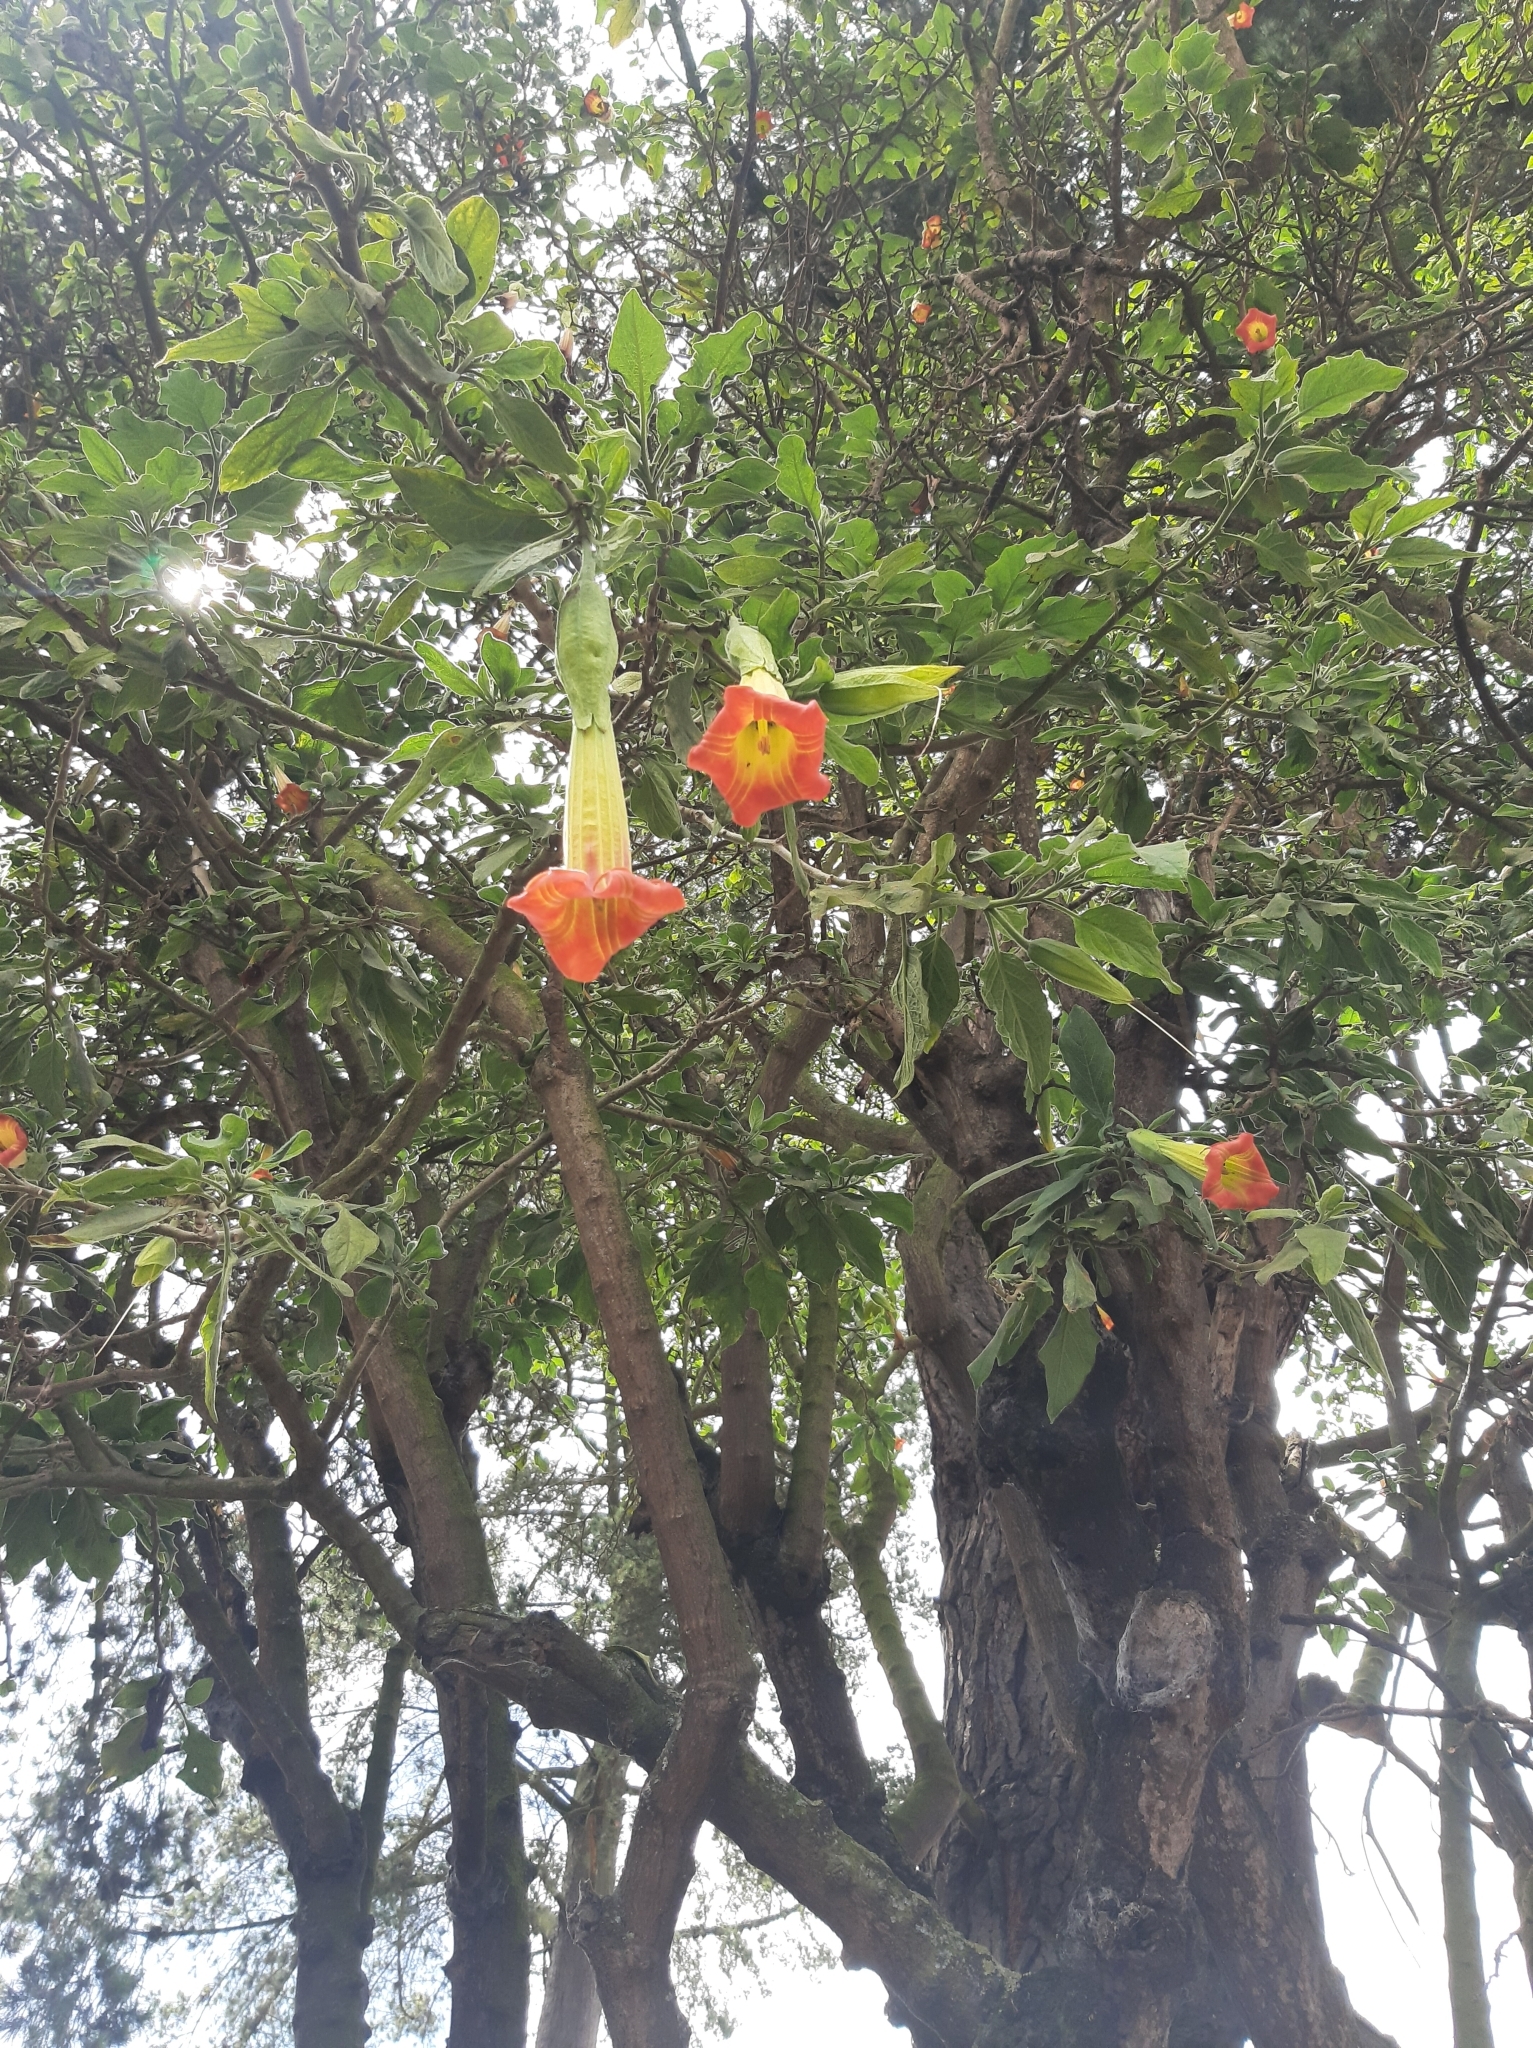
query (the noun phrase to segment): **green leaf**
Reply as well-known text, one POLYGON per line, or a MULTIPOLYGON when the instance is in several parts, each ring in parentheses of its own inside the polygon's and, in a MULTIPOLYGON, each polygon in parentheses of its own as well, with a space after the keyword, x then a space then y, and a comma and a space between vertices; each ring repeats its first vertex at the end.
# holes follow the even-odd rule
POLYGON ((1009 1305, 991 1339, 969 1364, 968 1373, 976 1387, 984 1385, 997 1365, 1006 1364, 1023 1343, 1053 1298, 1047 1286, 1034 1284, 1029 1286, 1020 1297, 1009 1305))
MULTIPOLYGON (((554 531, 549 521, 533 509, 486 487, 441 470, 399 466, 390 472, 409 511, 453 546, 473 547, 484 557, 478 574, 484 574, 499 558, 534 541, 546 538, 554 531)), ((441 558, 430 570, 441 570, 441 558)), ((423 581, 428 580, 428 572, 421 572, 423 581)))
POLYGON ((1129 1005, 1134 1000, 1127 987, 1109 974, 1078 947, 1053 940, 1033 940, 1028 942, 1028 952, 1035 965, 1051 977, 1085 993, 1114 1004, 1129 1005))
POLYGON ((277 472, 286 458, 296 453, 305 443, 322 435, 333 419, 338 396, 333 386, 297 392, 276 414, 257 425, 235 442, 223 459, 219 477, 220 488, 228 493, 248 488, 277 472))
POLYGON ((494 309, 486 308, 473 314, 453 321, 450 330, 471 353, 482 356, 491 356, 503 354, 519 343, 515 333, 494 309))
POLYGON ((646 307, 636 290, 630 287, 620 307, 608 351, 608 365, 613 374, 620 378, 638 400, 641 414, 647 413, 653 393, 671 363, 661 321, 646 307))
POLYGON ((178 1242, 170 1236, 155 1236, 140 1252, 134 1266, 130 1284, 136 1289, 144 1287, 157 1278, 173 1264, 179 1252, 178 1242))
POLYGON ((884 778, 877 756, 869 749, 844 737, 833 725, 827 725, 824 750, 826 757, 864 786, 875 787, 883 783, 884 778))
POLYGON ((187 1725, 183 1739, 183 1762, 177 1778, 199 1796, 213 1801, 220 1795, 223 1785, 222 1744, 200 1730, 187 1725))
POLYGON ((916 702, 933 702, 942 694, 947 683, 960 672, 958 666, 925 664, 861 669, 841 673, 817 692, 817 699, 828 715, 851 724, 882 716, 916 702))
POLYGON ((1067 1252, 1066 1265, 1062 1294, 1064 1309, 1073 1312, 1094 1308, 1097 1298, 1096 1287, 1077 1251, 1072 1248, 1067 1252))
POLYGON ((1413 918, 1403 915, 1391 914, 1388 919, 1389 930, 1396 943, 1423 965, 1434 978, 1442 979, 1445 969, 1438 941, 1430 929, 1413 918))
POLYGON ((777 449, 776 481, 779 492, 806 511, 812 519, 818 519, 823 509, 822 499, 813 468, 808 458, 803 437, 797 434, 787 434, 782 439, 777 449))
POLYGON ((208 431, 221 420, 226 409, 225 393, 215 381, 202 375, 187 364, 172 371, 161 383, 161 401, 168 416, 184 426, 199 431, 208 431))
POLYGON ((1369 485, 1379 475, 1379 465, 1365 461, 1346 450, 1318 443, 1296 445, 1275 456, 1273 467, 1280 475, 1296 475, 1313 488, 1328 493, 1338 493, 1369 485))
POLYGON ((474 194, 462 201, 450 211, 445 223, 447 236, 457 250, 470 279, 474 300, 482 297, 494 274, 500 238, 500 218, 495 208, 484 195, 474 194))
POLYGON ((1324 1286, 1325 1297, 1346 1339, 1366 1364, 1382 1377, 1386 1372, 1385 1364, 1371 1320, 1362 1304, 1335 1282, 1324 1286))
POLYGON ((642 0, 615 0, 608 24, 608 41, 611 48, 618 48, 632 36, 640 15, 642 0))
POLYGON ((1306 373, 1299 387, 1300 425, 1308 425, 1317 420, 1343 413, 1370 396, 1395 390, 1405 377, 1405 368, 1385 365, 1356 350, 1348 355, 1333 357, 1306 373))
POLYGON ((748 1301, 756 1313, 762 1334, 768 1338, 774 1336, 788 1314, 790 1303, 789 1280, 786 1272, 778 1263, 764 1259, 749 1268, 744 1276, 748 1301))
POLYGON ((1369 1192, 1374 1206, 1394 1225, 1438 1251, 1445 1249, 1443 1238, 1431 1229, 1416 1210, 1388 1184, 1371 1185, 1369 1192))
POLYGON ((129 482, 130 471, 120 452, 95 428, 82 424, 76 430, 82 451, 95 475, 109 485, 119 485, 129 482))
POLYGON ((1035 1098, 1047 1081, 1053 1059, 1053 1029, 1047 998, 1037 975, 1013 955, 995 946, 987 956, 980 970, 980 993, 995 1018, 1002 1041, 1013 1054, 1027 1063, 1029 1096, 1035 1098))
POLYGON ((186 338, 168 348, 162 360, 167 363, 199 362, 242 363, 265 341, 271 338, 265 331, 255 329, 243 315, 207 332, 186 338))
POLYGON ((1317 1280, 1324 1286, 1335 1280, 1344 1269, 1349 1240, 1349 1232, 1319 1224, 1301 1226, 1294 1234, 1295 1240, 1303 1246, 1317 1280))
POLYGON ((531 398, 502 394, 497 396, 494 410, 496 419, 519 454, 545 475, 572 477, 579 473, 578 459, 566 446, 558 428, 543 407, 531 398))
POLYGON ((753 311, 744 315, 725 331, 703 337, 694 346, 691 362, 685 380, 711 386, 748 372, 755 349, 763 339, 766 322, 759 313, 753 311))
POLYGON ((119 1785, 131 1782, 149 1770, 163 1754, 163 1745, 156 1743, 144 1746, 148 1725, 146 1717, 138 1716, 126 1723, 99 1751, 99 1763, 102 1773, 119 1785))
POLYGON ((900 1009, 904 1027, 904 1048, 893 1086, 893 1092, 897 1097, 907 1087, 913 1077, 916 1062, 932 1040, 925 985, 916 948, 906 946, 892 990, 900 1009))
POLYGON ((71 1225, 59 1234, 64 1241, 74 1244, 93 1244, 113 1242, 120 1237, 133 1234, 149 1225, 162 1222, 170 1212, 163 1203, 141 1202, 102 1209, 92 1216, 71 1225))
POLYGON ((830 1212, 837 1238, 851 1263, 874 1285, 882 1287, 886 1278, 886 1265, 884 1245, 875 1225, 867 1215, 839 1204, 830 1212))
POLYGON ((1177 992, 1179 985, 1170 980, 1153 927, 1141 914, 1118 905, 1100 904, 1074 916, 1076 942, 1097 961, 1162 982, 1169 989, 1177 992))
POLYGON ((322 1234, 321 1244, 329 1270, 334 1277, 341 1278, 371 1256, 380 1243, 378 1236, 345 1205, 340 1205, 335 1221, 322 1234))
POLYGON ((1316 579, 1310 565, 1308 553, 1298 532, 1274 523, 1268 523, 1255 536, 1255 549, 1259 565, 1278 575, 1287 583, 1297 587, 1312 584, 1316 579))
POLYGON ((1115 1062, 1113 1053, 1095 1020, 1083 1006, 1077 1004, 1066 1013, 1059 1028, 1059 1048, 1069 1074, 1072 1089, 1088 1116, 1102 1126, 1112 1119, 1114 1101, 1115 1062))
POLYGON ((916 950, 927 1003, 929 1029, 934 1036, 941 1029, 958 1005, 961 991, 956 959, 945 940, 938 936, 925 940, 916 950))
POLYGON ((439 214, 425 196, 411 193, 394 202, 394 210, 405 225, 415 266, 425 284, 440 296, 455 299, 464 288, 464 278, 458 262, 456 249, 439 214))
POLYGON ((1052 1424, 1078 1396, 1094 1364, 1097 1355, 1099 1326, 1095 1314, 1089 1310, 1073 1311, 1064 1308, 1038 1351, 1045 1369, 1048 1419, 1052 1424))

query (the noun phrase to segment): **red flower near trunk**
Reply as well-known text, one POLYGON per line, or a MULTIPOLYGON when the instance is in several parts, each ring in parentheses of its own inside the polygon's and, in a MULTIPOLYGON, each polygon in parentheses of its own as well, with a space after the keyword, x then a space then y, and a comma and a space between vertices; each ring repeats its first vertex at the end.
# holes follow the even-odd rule
POLYGON ((1202 1190, 1203 1195, 1216 1207, 1227 1210, 1251 1210, 1269 1207, 1280 1193, 1250 1133, 1242 1133, 1235 1138, 1208 1147, 1202 1190))
POLYGON ((1235 330, 1235 334, 1249 353, 1254 355, 1271 349, 1276 343, 1278 324, 1276 316, 1253 306, 1247 310, 1235 330))
POLYGON ((831 784, 821 771, 827 716, 817 703, 796 704, 787 698, 743 683, 726 687, 723 707, 688 756, 688 767, 708 775, 723 796, 737 825, 752 827, 767 810, 828 795, 831 784))
POLYGON ((0 1167, 8 1168, 20 1164, 25 1157, 28 1149, 28 1135, 24 1126, 13 1115, 0 1115, 0 1167))
POLYGON ((585 983, 595 979, 613 955, 639 938, 662 917, 684 906, 684 895, 675 885, 641 876, 625 868, 613 868, 594 876, 581 869, 563 867, 540 871, 520 895, 507 899, 507 906, 525 916, 539 934, 556 969, 567 978, 585 983))
POLYGON ((1249 28, 1254 21, 1255 11, 1249 0, 1241 0, 1241 2, 1226 18, 1230 27, 1235 30, 1243 30, 1249 28))

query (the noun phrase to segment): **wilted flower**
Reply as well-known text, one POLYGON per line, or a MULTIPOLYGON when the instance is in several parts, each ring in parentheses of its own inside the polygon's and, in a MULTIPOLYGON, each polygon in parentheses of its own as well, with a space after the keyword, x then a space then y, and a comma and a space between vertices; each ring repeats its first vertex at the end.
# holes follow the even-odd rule
POLYGON ((28 1148, 28 1135, 26 1129, 16 1117, 4 1113, 0 1118, 0 1168, 8 1168, 18 1165, 25 1158, 28 1148))
POLYGON ((936 247, 942 236, 942 216, 935 214, 926 218, 919 245, 923 250, 928 251, 936 247))
POLYGON ((1234 330, 1236 335, 1248 352, 1254 355, 1271 349, 1276 342, 1278 324, 1276 316, 1256 307, 1250 307, 1234 330))

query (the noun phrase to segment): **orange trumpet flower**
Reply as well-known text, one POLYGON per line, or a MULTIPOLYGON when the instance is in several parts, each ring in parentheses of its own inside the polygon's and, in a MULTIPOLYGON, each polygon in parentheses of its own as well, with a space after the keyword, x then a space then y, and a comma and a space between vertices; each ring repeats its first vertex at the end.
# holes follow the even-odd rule
POLYGON ((942 236, 942 216, 934 214, 926 219, 919 245, 923 251, 928 251, 936 247, 942 236))
POLYGON ((770 135, 773 125, 773 113, 768 109, 760 108, 756 111, 754 119, 755 131, 758 140, 764 140, 770 135))
POLYGON ((1249 28, 1254 21, 1255 11, 1249 0, 1240 0, 1240 4, 1226 16, 1229 26, 1236 31, 1249 28))
POLYGON ((588 116, 600 121, 610 120, 612 110, 609 102, 603 94, 594 87, 586 92, 583 99, 584 109, 588 116))
POLYGON ((573 981, 595 980, 612 956, 686 902, 679 887, 633 873, 625 795, 608 705, 608 691, 619 648, 607 601, 586 561, 560 609, 556 663, 574 713, 564 816, 563 865, 537 873, 522 892, 506 903, 536 928, 557 971, 573 981))
POLYGON ((1250 1133, 1242 1133, 1233 1139, 1208 1147, 1202 1189, 1203 1196, 1216 1207, 1227 1210, 1249 1210, 1267 1208, 1278 1196, 1280 1191, 1250 1133))
POLYGON ((911 306, 911 321, 918 326, 923 326, 929 320, 932 309, 930 303, 924 300, 917 300, 911 306))
POLYGON ((28 1135, 26 1129, 16 1117, 5 1114, 0 1116, 0 1167, 7 1168, 18 1165, 25 1158, 28 1148, 28 1135))
POLYGON ((311 798, 306 789, 286 775, 281 769, 274 770, 276 785, 275 800, 280 810, 287 816, 300 816, 310 808, 311 798))
POLYGON ((734 821, 742 827, 754 826, 764 812, 790 804, 824 798, 832 786, 821 770, 827 718, 818 703, 794 704, 774 677, 764 670, 751 670, 751 680, 726 687, 723 706, 687 757, 687 766, 710 777, 728 805, 734 821))
POLYGON ((1235 330, 1236 336, 1251 355, 1271 350, 1277 339, 1278 324, 1276 316, 1253 306, 1247 310, 1235 330))

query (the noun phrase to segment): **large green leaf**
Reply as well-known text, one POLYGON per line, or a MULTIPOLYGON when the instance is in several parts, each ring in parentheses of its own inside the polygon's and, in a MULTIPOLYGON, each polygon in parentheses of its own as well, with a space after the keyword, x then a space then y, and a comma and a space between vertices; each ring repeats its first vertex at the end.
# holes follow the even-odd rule
POLYGON ((1094 1310, 1062 1310, 1039 1350, 1039 1356, 1045 1368, 1048 1421, 1054 1422, 1078 1396, 1095 1362, 1099 1339, 1099 1326, 1094 1310))
POLYGON ((279 471, 285 459, 295 454, 305 443, 323 434, 334 416, 338 394, 333 386, 298 392, 276 414, 257 425, 235 442, 223 459, 219 478, 220 488, 228 493, 248 488, 279 471))
POLYGON ((1029 1093, 1035 1097, 1048 1079, 1053 1053, 1052 1019, 1042 984, 1031 968, 1001 947, 993 947, 980 970, 980 991, 995 1017, 997 1028, 1008 1049, 1027 1064, 1029 1093))
POLYGON ((1300 425, 1343 413, 1370 396, 1395 390, 1407 375, 1404 368, 1382 364, 1359 351, 1331 358, 1306 373, 1299 387, 1300 425))
POLYGON ((1076 942, 1097 961, 1164 983, 1171 990, 1178 988, 1167 973, 1153 926, 1139 913, 1118 905, 1101 904, 1074 915, 1076 942))
POLYGON ((548 537, 553 531, 550 521, 534 510, 509 500, 486 486, 473 483, 444 470, 400 466, 391 472, 408 509, 447 542, 480 550, 485 557, 481 574, 509 551, 548 537))
POLYGON ((1028 941, 1028 952, 1035 965, 1045 973, 1068 986, 1111 1003, 1127 1005, 1133 1002, 1131 992, 1080 948, 1057 941, 1041 939, 1028 941))
POLYGON ((1111 1120, 1114 1105, 1115 1071, 1114 1056, 1100 1028, 1088 1010, 1077 1003, 1065 1014, 1059 1029, 1059 1047, 1069 1075, 1072 1088, 1087 1114, 1101 1126, 1111 1120))
POLYGON ((500 219, 493 205, 482 194, 472 194, 452 209, 445 222, 447 236, 457 250, 472 283, 472 294, 475 301, 483 296, 494 274, 500 235, 500 219))
POLYGON ((620 308, 607 354, 609 368, 637 398, 642 412, 647 412, 652 396, 671 361, 662 325, 633 288, 629 289, 620 308))

